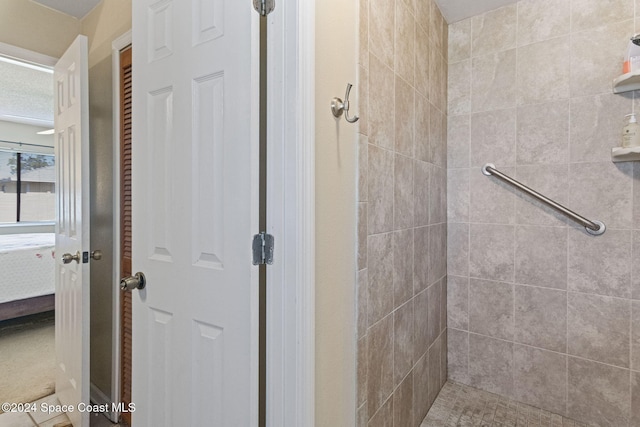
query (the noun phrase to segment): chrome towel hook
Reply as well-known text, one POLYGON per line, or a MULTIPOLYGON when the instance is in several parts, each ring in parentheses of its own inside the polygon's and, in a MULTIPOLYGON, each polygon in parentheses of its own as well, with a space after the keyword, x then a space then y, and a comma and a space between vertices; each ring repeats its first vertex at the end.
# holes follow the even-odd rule
POLYGON ((352 86, 352 84, 348 83, 347 84, 344 103, 339 97, 334 97, 331 102, 331 110, 334 116, 338 118, 342 115, 344 110, 346 121, 350 123, 354 123, 358 121, 359 117, 356 115, 351 118, 349 116, 349 97, 352 86))

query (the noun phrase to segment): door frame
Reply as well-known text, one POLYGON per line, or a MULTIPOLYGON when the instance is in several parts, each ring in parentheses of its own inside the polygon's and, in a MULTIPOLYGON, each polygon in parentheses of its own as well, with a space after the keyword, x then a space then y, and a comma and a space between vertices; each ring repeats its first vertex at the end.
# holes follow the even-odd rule
MULTIPOLYGON (((267 267, 267 386, 266 399, 267 427, 280 427, 313 426, 315 419, 315 119, 315 0, 277 1, 275 10, 268 16, 267 115, 267 232, 275 236, 274 264, 267 267)), ((113 163, 114 171, 113 200, 114 214, 113 241, 118 242, 120 238, 119 142, 120 138, 119 107, 119 51, 131 43, 131 30, 112 42, 113 84, 113 130, 114 142, 113 163)), ((114 285, 113 364, 112 398, 115 403, 120 400, 120 349, 119 288, 114 285)), ((113 283, 119 283, 119 267, 114 261, 113 283)), ((113 259, 118 260, 120 256, 119 245, 114 245, 113 259)))
POLYGON ((267 70, 267 144, 268 148, 267 171, 267 232, 275 236, 275 263, 267 268, 267 427, 313 426, 315 422, 315 107, 315 0, 277 0, 274 11, 267 17, 267 55, 268 59, 267 70))
MULTIPOLYGON (((120 242, 121 225, 120 220, 120 199, 121 195, 120 188, 120 138, 121 134, 120 119, 120 51, 126 47, 132 44, 132 32, 130 28, 112 42, 112 68, 113 146, 113 234, 112 241, 119 243, 113 245, 112 285, 113 289, 112 342, 112 383, 111 398, 113 403, 119 403, 121 398, 121 368, 120 353, 121 349, 120 294, 121 290, 117 285, 120 281, 120 259, 121 255, 120 242)), ((115 423, 120 416, 120 412, 108 411, 108 418, 115 423)))

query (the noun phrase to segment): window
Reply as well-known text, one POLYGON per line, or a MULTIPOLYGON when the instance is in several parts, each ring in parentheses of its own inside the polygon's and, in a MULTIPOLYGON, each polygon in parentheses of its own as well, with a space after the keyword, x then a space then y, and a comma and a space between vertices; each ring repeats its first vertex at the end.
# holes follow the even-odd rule
POLYGON ((0 151, 0 223, 51 221, 55 220, 55 160, 53 155, 7 151, 0 151))

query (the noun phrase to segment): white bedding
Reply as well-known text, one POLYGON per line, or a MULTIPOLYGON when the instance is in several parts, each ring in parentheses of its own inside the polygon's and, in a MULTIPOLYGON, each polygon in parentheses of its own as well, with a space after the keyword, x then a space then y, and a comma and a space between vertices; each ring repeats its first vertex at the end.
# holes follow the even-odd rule
POLYGON ((33 233, 26 234, 0 235, 0 303, 12 301, 44 295, 53 294, 55 289, 55 264, 54 260, 55 238, 54 233, 33 233))

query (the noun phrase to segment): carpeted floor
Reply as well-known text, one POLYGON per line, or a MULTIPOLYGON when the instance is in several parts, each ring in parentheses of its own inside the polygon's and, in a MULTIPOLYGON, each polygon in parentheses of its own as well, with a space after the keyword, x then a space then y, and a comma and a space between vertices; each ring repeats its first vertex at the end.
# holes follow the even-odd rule
POLYGON ((53 312, 0 322, 0 402, 20 403, 25 402, 31 402, 54 393, 55 346, 54 341, 54 316, 53 312))

